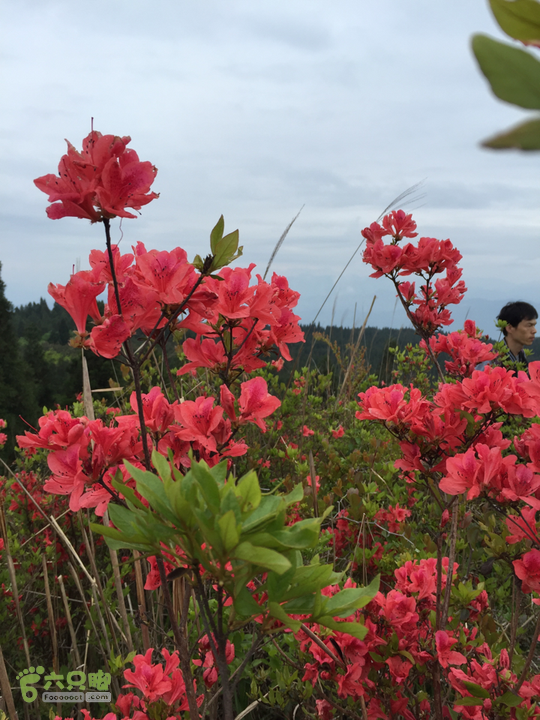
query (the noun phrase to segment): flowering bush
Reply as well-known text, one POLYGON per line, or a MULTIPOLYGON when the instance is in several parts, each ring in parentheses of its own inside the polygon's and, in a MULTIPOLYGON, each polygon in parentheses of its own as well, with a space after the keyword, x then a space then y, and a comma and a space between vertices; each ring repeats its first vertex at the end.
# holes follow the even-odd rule
POLYGON ((20 437, 20 472, 2 490, 14 519, 2 523, 2 585, 11 640, 19 621, 21 653, 38 653, 58 671, 61 647, 71 648, 73 669, 104 661, 112 679, 113 703, 84 719, 171 720, 189 713, 189 718, 234 717, 234 707, 297 716, 300 707, 307 717, 482 719, 539 717, 540 678, 533 666, 540 623, 519 622, 527 595, 533 611, 540 602, 540 535, 535 516, 540 507, 540 364, 531 362, 529 374, 502 367, 474 368, 497 354, 471 320, 461 332, 437 333, 452 322, 449 308, 464 296, 459 253, 448 240, 418 239, 413 217, 397 210, 364 230, 366 260, 377 277, 388 276, 422 341, 408 370, 414 382, 374 385, 355 345, 336 394, 333 379, 308 368, 295 370, 289 389, 274 374, 291 357, 289 345, 304 339, 293 310, 299 299, 283 276, 252 283, 253 268, 228 267, 241 253, 237 231, 225 236, 222 218, 210 234, 211 253, 190 263, 184 250, 150 251, 141 243, 124 255, 111 239, 111 219, 129 216, 158 196, 150 190, 157 171, 127 147, 129 139, 90 133, 80 154, 70 144, 58 171, 35 182, 50 198, 49 217, 75 216, 103 224, 107 249, 91 251, 88 269, 73 274, 66 285, 50 285, 51 295, 70 313, 76 327, 72 345, 119 362, 126 397, 107 413, 93 401, 84 369, 82 406, 46 411, 35 429, 20 437), (44 604, 36 608, 29 638, 20 605, 28 606, 42 545, 46 546, 42 572, 44 604), (52 571, 65 614, 54 605, 47 572, 52 571), (435 367, 440 381, 432 393, 425 368, 435 367), (522 418, 516 437, 508 438, 508 418, 522 418), (442 352, 450 356, 442 370, 437 359, 442 352))

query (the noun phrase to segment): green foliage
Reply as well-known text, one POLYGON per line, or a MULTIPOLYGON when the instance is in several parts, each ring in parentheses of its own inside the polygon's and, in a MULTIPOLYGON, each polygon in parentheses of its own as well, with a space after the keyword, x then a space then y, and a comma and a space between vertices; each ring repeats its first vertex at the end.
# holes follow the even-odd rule
POLYGON ((315 557, 309 565, 303 565, 301 551, 317 546, 322 518, 309 518, 290 526, 286 525, 287 509, 303 499, 302 486, 297 486, 287 495, 262 495, 256 473, 250 471, 237 482, 231 474, 227 478, 226 461, 211 468, 204 462, 193 462, 185 477, 155 450, 151 457, 158 475, 139 469, 128 463, 126 467, 135 480, 137 491, 149 504, 146 508, 132 490, 118 479, 113 484, 126 498, 127 507, 110 505, 110 516, 115 528, 92 525, 94 531, 104 535, 107 543, 114 549, 127 548, 160 555, 164 552, 163 544, 180 565, 197 572, 199 564, 232 598, 236 613, 245 621, 266 611, 267 617, 263 629, 271 631, 270 616, 297 631, 301 624, 290 615, 302 614, 324 626, 345 631, 362 639, 367 631, 358 623, 337 623, 335 617, 346 617, 369 602, 379 589, 377 579, 369 587, 344 590, 329 598, 321 596, 322 589, 341 580, 342 574, 334 572, 331 564, 321 564, 315 557), (267 590, 268 600, 262 607, 245 588, 265 571, 268 575, 260 590, 267 590))
MULTIPOLYGON (((487 79, 495 95, 506 102, 528 109, 540 109, 540 62, 529 52, 480 34, 473 36, 472 47, 480 68, 487 79)), ((503 31, 513 39, 534 45, 540 43, 540 4, 535 0, 490 0, 490 5, 496 19, 503 31)), ((484 146, 496 149, 516 148, 523 150, 540 150, 540 119, 534 118, 485 141, 484 146)))
POLYGON ((528 109, 540 109, 540 62, 529 52, 492 39, 484 35, 475 35, 473 40, 472 46, 480 68, 488 80, 495 95, 506 102, 528 109))
POLYGON ((537 41, 540 37, 540 4, 535 0, 513 0, 510 2, 507 0, 489 0, 491 9, 499 25, 506 34, 515 39, 524 42, 528 42, 537 41))
POLYGON ((232 262, 243 254, 243 247, 239 246, 239 234, 238 230, 223 236, 224 226, 224 219, 222 215, 213 229, 210 236, 211 254, 205 261, 198 254, 194 259, 193 264, 196 269, 209 275, 217 272, 222 268, 227 266, 232 262))

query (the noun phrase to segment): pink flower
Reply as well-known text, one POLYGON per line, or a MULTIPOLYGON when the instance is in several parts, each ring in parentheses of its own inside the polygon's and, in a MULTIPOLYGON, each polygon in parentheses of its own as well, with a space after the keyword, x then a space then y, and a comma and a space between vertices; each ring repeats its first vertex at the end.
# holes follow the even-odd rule
POLYGON ((523 555, 520 559, 513 561, 513 565, 517 576, 522 582, 522 589, 524 593, 536 592, 540 592, 540 550, 533 549, 523 555))
POLYGON ((266 425, 263 419, 273 413, 281 404, 279 399, 269 394, 266 381, 261 377, 257 377, 241 384, 241 391, 239 400, 240 418, 242 422, 251 422, 255 424, 264 432, 266 431, 266 425))
POLYGON ((104 291, 104 283, 96 281, 94 271, 80 271, 72 275, 66 286, 49 284, 48 291, 56 302, 67 310, 75 323, 79 335, 85 335, 87 318, 89 314, 97 323, 102 320, 97 305, 96 298, 104 291))
POLYGON ((314 431, 309 428, 305 425, 304 424, 302 433, 304 437, 314 436, 314 431))
POLYGON ((398 684, 403 684, 407 678, 412 667, 411 662, 400 656, 392 656, 385 661, 389 668, 393 680, 398 684))
POLYGON ((35 185, 49 196, 49 202, 54 203, 46 209, 51 220, 68 216, 89 219, 92 223, 117 216, 129 218, 136 218, 134 214, 127 211, 128 207, 137 210, 159 196, 155 193, 149 191, 157 172, 150 162, 140 162, 136 152, 126 147, 130 140, 128 136, 122 138, 111 135, 104 135, 94 130, 83 141, 83 150, 80 154, 68 141, 68 153, 62 157, 59 166, 59 176, 49 174, 34 180, 35 185))
POLYGON ((171 690, 171 679, 164 674, 164 670, 161 664, 151 665, 151 659, 153 650, 150 648, 145 655, 136 655, 133 660, 135 667, 135 671, 128 669, 124 671, 124 676, 128 683, 122 687, 137 687, 149 701, 154 701, 171 690))
POLYGON ((465 656, 461 653, 451 650, 452 646, 456 644, 458 640, 453 638, 446 632, 442 630, 436 631, 436 644, 437 654, 440 665, 444 668, 448 667, 448 665, 460 665, 466 662, 465 656))
POLYGON ((345 431, 344 430, 342 426, 340 425, 338 429, 334 430, 331 431, 332 435, 335 439, 343 437, 345 431))

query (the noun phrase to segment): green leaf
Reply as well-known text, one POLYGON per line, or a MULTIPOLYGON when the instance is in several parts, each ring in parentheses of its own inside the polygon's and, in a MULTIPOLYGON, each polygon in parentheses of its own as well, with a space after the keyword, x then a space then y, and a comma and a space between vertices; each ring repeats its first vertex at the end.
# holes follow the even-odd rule
POLYGON ((292 504, 295 504, 303 499, 304 495, 303 487, 300 483, 292 489, 292 491, 285 496, 283 498, 288 506, 292 504))
POLYGON ((468 681, 463 680, 462 683, 466 690, 471 693, 474 697, 479 698, 489 698, 489 692, 481 686, 475 683, 468 681))
POLYGON ((530 52, 502 43, 484 35, 474 35, 472 43, 472 48, 481 70, 488 80, 495 95, 506 102, 526 108, 535 109, 540 109, 540 63, 530 52))
POLYGON ((193 512, 199 524, 200 529, 206 542, 220 553, 224 550, 220 532, 216 527, 216 517, 213 515, 209 515, 199 508, 194 508, 193 512))
POLYGON ((508 691, 501 696, 497 698, 496 702, 501 703, 509 707, 517 707, 523 702, 523 698, 516 694, 511 691, 508 691))
POLYGON ((409 651, 404 650, 400 650, 399 653, 400 654, 407 659, 413 664, 413 667, 415 665, 415 661, 412 655, 409 651))
POLYGON ((290 568, 285 573, 279 574, 274 571, 268 573, 266 584, 269 600, 278 602, 282 602, 284 594, 285 594, 296 571, 296 564, 294 554, 289 555, 292 559, 292 563, 290 568))
POLYGON ((523 702, 523 698, 517 695, 510 690, 506 691, 504 694, 497 698, 497 702, 507 706, 508 707, 516 707, 523 702))
POLYGON ((494 149, 518 149, 526 151, 540 150, 540 117, 520 124, 508 130, 482 142, 482 146, 494 149))
POLYGON ((282 600, 288 600, 313 593, 337 582, 341 579, 342 573, 334 573, 332 566, 328 564, 323 565, 311 565, 298 567, 289 589, 282 600))
POLYGON ((234 607, 237 613, 244 617, 249 617, 259 615, 261 612, 261 606, 259 606, 245 585, 237 595, 234 601, 234 607))
POLYGON ((261 500, 261 492, 257 475, 253 470, 242 477, 238 483, 235 493, 241 505, 242 512, 249 512, 255 510, 259 507, 261 500))
POLYGON ((218 242, 222 239, 224 230, 224 218, 222 214, 217 223, 211 232, 210 237, 210 244, 212 253, 215 255, 217 250, 217 246, 218 242))
POLYGON ((270 523, 278 514, 283 505, 283 499, 279 496, 267 496, 262 497, 261 502, 255 511, 253 511, 249 517, 243 521, 242 532, 247 533, 262 529, 266 525, 270 523))
POLYGON ((97 534, 103 535, 108 546, 115 550, 126 549, 135 549, 140 550, 145 553, 149 551, 150 546, 142 535, 132 535, 128 538, 117 530, 113 528, 93 523, 90 523, 90 529, 97 534))
POLYGON ((338 622, 330 616, 323 616, 316 619, 318 623, 335 631, 347 633, 361 640, 363 640, 369 630, 363 625, 356 622, 338 622))
POLYGON ((279 620, 284 624, 295 632, 299 631, 301 626, 300 622, 292 619, 289 616, 278 603, 272 602, 268 602, 268 608, 271 616, 279 620))
POLYGON ((221 512, 224 514, 232 510, 234 513, 236 522, 240 524, 241 522, 241 510, 238 501, 234 492, 229 490, 223 495, 221 502, 221 512))
POLYGON ((279 574, 283 574, 291 567, 291 563, 285 556, 270 549, 253 545, 248 542, 242 542, 234 551, 233 556, 257 566, 272 570, 279 574))
POLYGON ((326 608, 327 613, 335 617, 345 617, 353 613, 353 611, 361 608, 368 604, 378 592, 380 580, 380 576, 377 576, 369 586, 360 588, 348 588, 340 591, 330 598, 328 600, 326 608))
POLYGON ((125 459, 124 464, 131 476, 135 479, 137 486, 137 490, 150 504, 152 508, 172 523, 177 519, 171 510, 169 501, 164 488, 163 482, 159 477, 152 473, 135 467, 125 459))
POLYGON ((479 706, 483 705, 483 700, 479 698, 473 697, 462 697, 455 700, 456 704, 462 706, 479 706))
POLYGON ((296 525, 279 531, 255 533, 249 536, 249 540, 254 544, 281 550, 310 548, 316 545, 319 537, 318 522, 316 529, 310 528, 301 528, 297 531, 293 531, 296 525))
POLYGON ((540 4, 535 0, 513 0, 510 2, 507 0, 490 0, 491 9, 498 23, 504 32, 514 39, 526 42, 540 40, 540 4))
POLYGON ((131 504, 135 508, 145 511, 148 509, 146 507, 136 495, 134 489, 125 484, 122 480, 115 477, 112 479, 111 483, 114 489, 116 489, 119 493, 123 495, 127 502, 131 504))
POLYGON ((239 234, 238 230, 235 230, 218 241, 216 245, 215 255, 210 269, 211 272, 215 272, 221 268, 228 265, 243 254, 243 247, 238 247, 239 239, 239 234))
POLYGON ((233 510, 230 510, 217 521, 220 529, 221 538, 223 542, 226 551, 228 552, 238 544, 239 540, 239 534, 237 530, 235 514, 233 510))
POLYGON ((169 463, 165 457, 155 450, 153 450, 151 458, 153 463, 154 467, 158 473, 159 477, 166 482, 171 480, 171 469, 169 463))
POLYGON ((204 460, 198 463, 193 462, 191 466, 191 470, 195 479, 199 485, 205 501, 210 509, 214 512, 219 512, 221 498, 218 485, 204 460))

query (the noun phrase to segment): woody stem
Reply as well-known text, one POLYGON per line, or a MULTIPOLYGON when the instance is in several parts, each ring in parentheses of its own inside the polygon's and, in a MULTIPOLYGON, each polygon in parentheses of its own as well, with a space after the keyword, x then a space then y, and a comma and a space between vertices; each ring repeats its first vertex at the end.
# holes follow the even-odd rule
MULTIPOLYGON (((138 413, 141 430, 141 439, 143 447, 144 457, 146 469, 150 470, 151 465, 149 448, 148 443, 148 436, 145 424, 140 379, 140 365, 133 353, 130 342, 128 337, 124 343, 124 348, 128 363, 132 370, 134 382, 138 413)), ((122 311, 119 290, 119 286, 115 270, 112 250, 110 230, 110 220, 107 218, 103 218, 103 222, 105 230, 107 251, 117 307, 118 314, 122 316, 122 311)))

